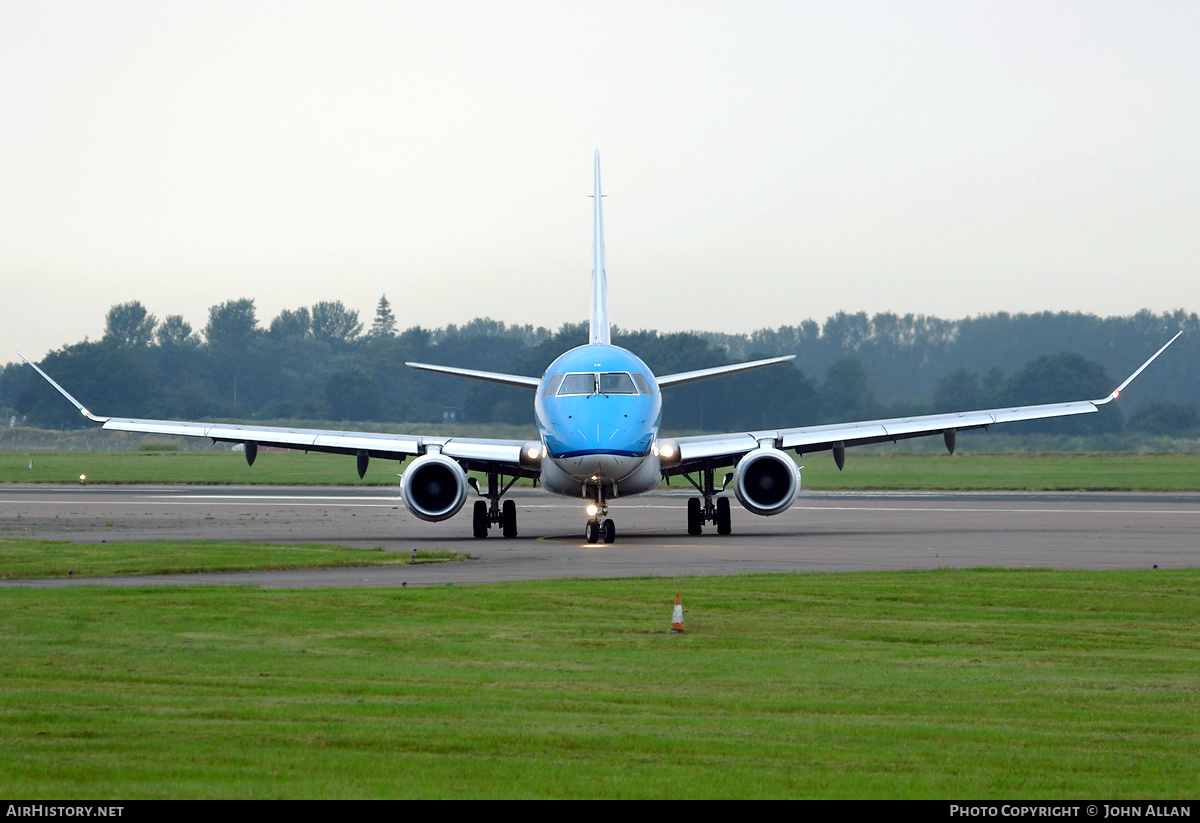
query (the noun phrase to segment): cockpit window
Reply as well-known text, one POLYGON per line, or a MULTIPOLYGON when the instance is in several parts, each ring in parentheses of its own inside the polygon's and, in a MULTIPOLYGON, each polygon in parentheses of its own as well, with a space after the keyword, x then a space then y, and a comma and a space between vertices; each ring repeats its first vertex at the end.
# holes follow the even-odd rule
POLYGON ((574 373, 565 375, 558 392, 558 396, 571 395, 589 395, 595 393, 596 388, 595 377, 594 373, 574 373))
POLYGON ((543 397, 549 397, 555 394, 563 380, 563 375, 560 374, 551 376, 547 382, 546 387, 543 393, 543 397))
POLYGON ((643 374, 639 373, 633 373, 632 377, 641 393, 645 395, 651 395, 652 393, 647 380, 643 374))
MULTIPOLYGON (((627 372, 612 372, 610 373, 572 373, 561 376, 561 384, 557 386, 557 396, 602 394, 609 395, 627 394, 634 395, 640 393, 649 395, 651 393, 644 377, 638 374, 632 376, 627 372), (639 377, 639 382, 634 384, 639 377)), ((547 384, 547 396, 555 385, 554 380, 559 378, 552 378, 547 384)))
POLYGON ((630 375, 624 372, 600 373, 599 378, 599 393, 604 394, 638 394, 637 390, 630 375))

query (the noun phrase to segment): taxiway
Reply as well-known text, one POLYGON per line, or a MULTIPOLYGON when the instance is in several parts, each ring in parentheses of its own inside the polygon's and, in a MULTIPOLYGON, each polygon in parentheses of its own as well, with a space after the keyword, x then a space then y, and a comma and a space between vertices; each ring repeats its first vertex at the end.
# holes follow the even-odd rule
POLYGON ((686 492, 659 492, 613 503, 611 511, 618 528, 617 543, 590 545, 582 541, 583 505, 532 490, 517 490, 520 537, 474 540, 466 513, 436 525, 410 516, 393 489, 374 487, 102 487, 0 486, 0 536, 83 542, 107 540, 239 540, 265 542, 316 542, 399 551, 456 549, 475 556, 472 562, 387 568, 209 574, 7 582, 0 585, 59 585, 235 584, 276 587, 442 585, 569 577, 718 575, 763 572, 815 572, 995 566, 1108 569, 1200 567, 1200 493, 842 492, 807 492, 784 514, 767 518, 752 516, 734 505, 734 535, 688 537, 685 527, 686 492))

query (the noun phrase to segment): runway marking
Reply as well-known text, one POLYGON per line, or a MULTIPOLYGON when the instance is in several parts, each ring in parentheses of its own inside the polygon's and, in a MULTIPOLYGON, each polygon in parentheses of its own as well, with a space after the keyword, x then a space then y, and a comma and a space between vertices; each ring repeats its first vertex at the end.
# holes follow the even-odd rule
MULTIPOLYGON (((139 500, 76 500, 71 502, 81 507, 156 506, 200 506, 216 500, 231 501, 246 507, 306 507, 405 508, 401 498, 377 496, 244 495, 183 493, 179 494, 153 494, 139 500)), ((1024 514, 1076 514, 1082 511, 1095 515, 1157 515, 1168 514, 1199 515, 1200 509, 1170 508, 1135 509, 1086 509, 1082 503, 1079 508, 1047 508, 909 505, 879 506, 853 506, 807 505, 802 500, 787 513, 797 513, 820 511, 879 512, 919 513, 926 512, 975 514, 980 513, 1024 514)), ((617 515, 622 511, 654 509, 682 511, 681 504, 628 503, 614 506, 613 513, 617 515)), ((518 503, 518 508, 526 510, 583 510, 580 505, 572 503, 518 503)), ((17 506, 64 505, 61 500, 0 499, 0 504, 17 506)))
MULTIPOLYGON (((107 501, 72 501, 77 505, 85 507, 110 506, 190 506, 203 505, 210 500, 233 500, 245 506, 280 506, 317 507, 334 505, 345 507, 401 508, 404 504, 400 498, 370 498, 262 496, 246 497, 231 495, 202 495, 183 499, 179 497, 152 498, 152 502, 146 500, 134 501, 117 500, 107 501), (371 503, 372 499, 385 502, 371 503)), ((911 506, 821 506, 797 505, 788 512, 823 511, 893 512, 1002 513, 1036 513, 1071 514, 1085 511, 1090 514, 1133 515, 1158 515, 1167 513, 1191 515, 1200 514, 1200 509, 1120 509, 1042 508, 956 507, 911 506)), ((614 513, 636 509, 659 509, 682 511, 682 507, 676 505, 630 504, 614 509, 614 513)), ((62 501, 17 499, 0 499, 0 505, 63 505, 62 501)), ((518 504, 519 509, 576 509, 575 505, 559 504, 518 504)))
POLYGON ((919 507, 837 506, 798 506, 791 509, 802 511, 859 511, 942 512, 981 513, 1077 513, 1084 512, 1090 514, 1149 514, 1154 515, 1167 513, 1178 514, 1200 514, 1200 509, 1193 510, 1179 509, 1162 509, 1112 510, 1079 508, 1074 509, 993 508, 937 507, 923 506, 919 507))
MULTIPOLYGON (((70 504, 82 507, 147 506, 195 506, 206 505, 206 502, 181 500, 176 499, 165 501, 74 501, 70 504)), ((278 502, 254 502, 245 498, 240 498, 241 504, 248 507, 253 506, 263 507, 270 506, 278 508, 282 505, 298 507, 329 507, 332 503, 278 502)), ((402 502, 398 500, 393 503, 358 503, 347 500, 337 505, 344 507, 404 508, 402 502)), ((61 501, 32 501, 28 500, 18 501, 0 500, 0 504, 25 505, 66 505, 61 501)), ((304 498, 294 498, 299 501, 304 498)))
POLYGON ((400 496, 363 496, 303 495, 265 495, 193 494, 184 493, 177 496, 161 494, 148 495, 149 499, 159 500, 163 499, 174 500, 184 497, 188 499, 207 500, 240 500, 244 501, 263 500, 354 501, 367 501, 376 500, 402 502, 400 496))

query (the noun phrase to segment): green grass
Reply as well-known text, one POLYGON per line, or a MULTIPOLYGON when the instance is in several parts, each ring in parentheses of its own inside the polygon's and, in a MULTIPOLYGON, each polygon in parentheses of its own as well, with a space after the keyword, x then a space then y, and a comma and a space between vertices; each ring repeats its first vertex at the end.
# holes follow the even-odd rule
MULTIPOLYGON (((849 451, 844 472, 839 472, 828 452, 800 457, 805 489, 985 489, 1200 490, 1200 454, 1098 454, 1076 453, 1038 454, 894 454, 849 451)), ((229 452, 0 452, 0 482, 77 483, 83 473, 89 483, 396 485, 402 466, 396 461, 372 460, 364 481, 357 478, 354 458, 344 456, 261 451, 253 468, 246 465, 243 455, 229 452)), ((672 485, 687 482, 677 478, 672 485)))
POLYGON ((0 579, 23 579, 125 575, 328 568, 398 565, 466 560, 469 556, 456 552, 384 552, 382 548, 358 549, 319 544, 281 545, 227 542, 123 542, 77 543, 40 541, 21 539, 0 539, 0 579))
POLYGON ((1200 454, 1166 454, 1160 455, 1071 453, 975 454, 966 455, 860 454, 848 451, 844 470, 839 472, 829 453, 806 455, 797 459, 805 468, 802 473, 804 487, 810 489, 963 489, 1184 491, 1200 489, 1200 454))
POLYGON ((1192 798, 1198 790, 1194 756, 1200 744, 1200 570, 1121 572, 948 570, 923 572, 538 582, 438 588, 264 591, 239 588, 0 590, 0 794, 28 798, 247 797, 747 797, 1192 798), (686 635, 667 632, 675 591, 684 594, 686 635))
POLYGON ((372 460, 363 481, 358 480, 355 457, 312 453, 260 450, 253 467, 247 465, 244 454, 226 451, 110 452, 0 452, 0 482, 41 483, 78 483, 81 473, 90 483, 203 484, 232 484, 397 485, 402 468, 398 461, 372 460))

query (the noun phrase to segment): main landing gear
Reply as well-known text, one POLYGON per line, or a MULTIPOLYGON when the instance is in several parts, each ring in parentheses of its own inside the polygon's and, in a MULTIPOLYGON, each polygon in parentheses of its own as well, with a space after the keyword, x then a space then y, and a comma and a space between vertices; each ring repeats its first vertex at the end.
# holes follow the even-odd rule
POLYGON ((729 535, 732 530, 729 498, 725 497, 716 498, 716 495, 724 491, 732 475, 727 475, 721 490, 715 489, 714 470, 710 465, 701 470, 703 486, 699 484, 689 475, 683 475, 703 496, 703 500, 698 497, 689 498, 688 505, 687 526, 689 535, 702 535, 704 522, 716 524, 718 535, 729 535))
POLYGON ((594 544, 602 541, 609 544, 614 543, 616 534, 614 521, 607 518, 607 506, 605 501, 602 487, 597 486, 595 490, 595 501, 587 506, 587 512, 590 518, 586 524, 584 535, 587 543, 594 544))
MULTIPOLYGON (((496 472, 488 472, 488 502, 481 500, 475 502, 473 510, 473 537, 478 538, 486 538, 492 525, 498 524, 505 539, 517 537, 517 519, 515 501, 505 499, 501 505, 501 498, 517 480, 515 476, 500 489, 501 476, 496 472)), ((479 490, 477 482, 472 477, 468 482, 482 497, 484 493, 479 490)))

